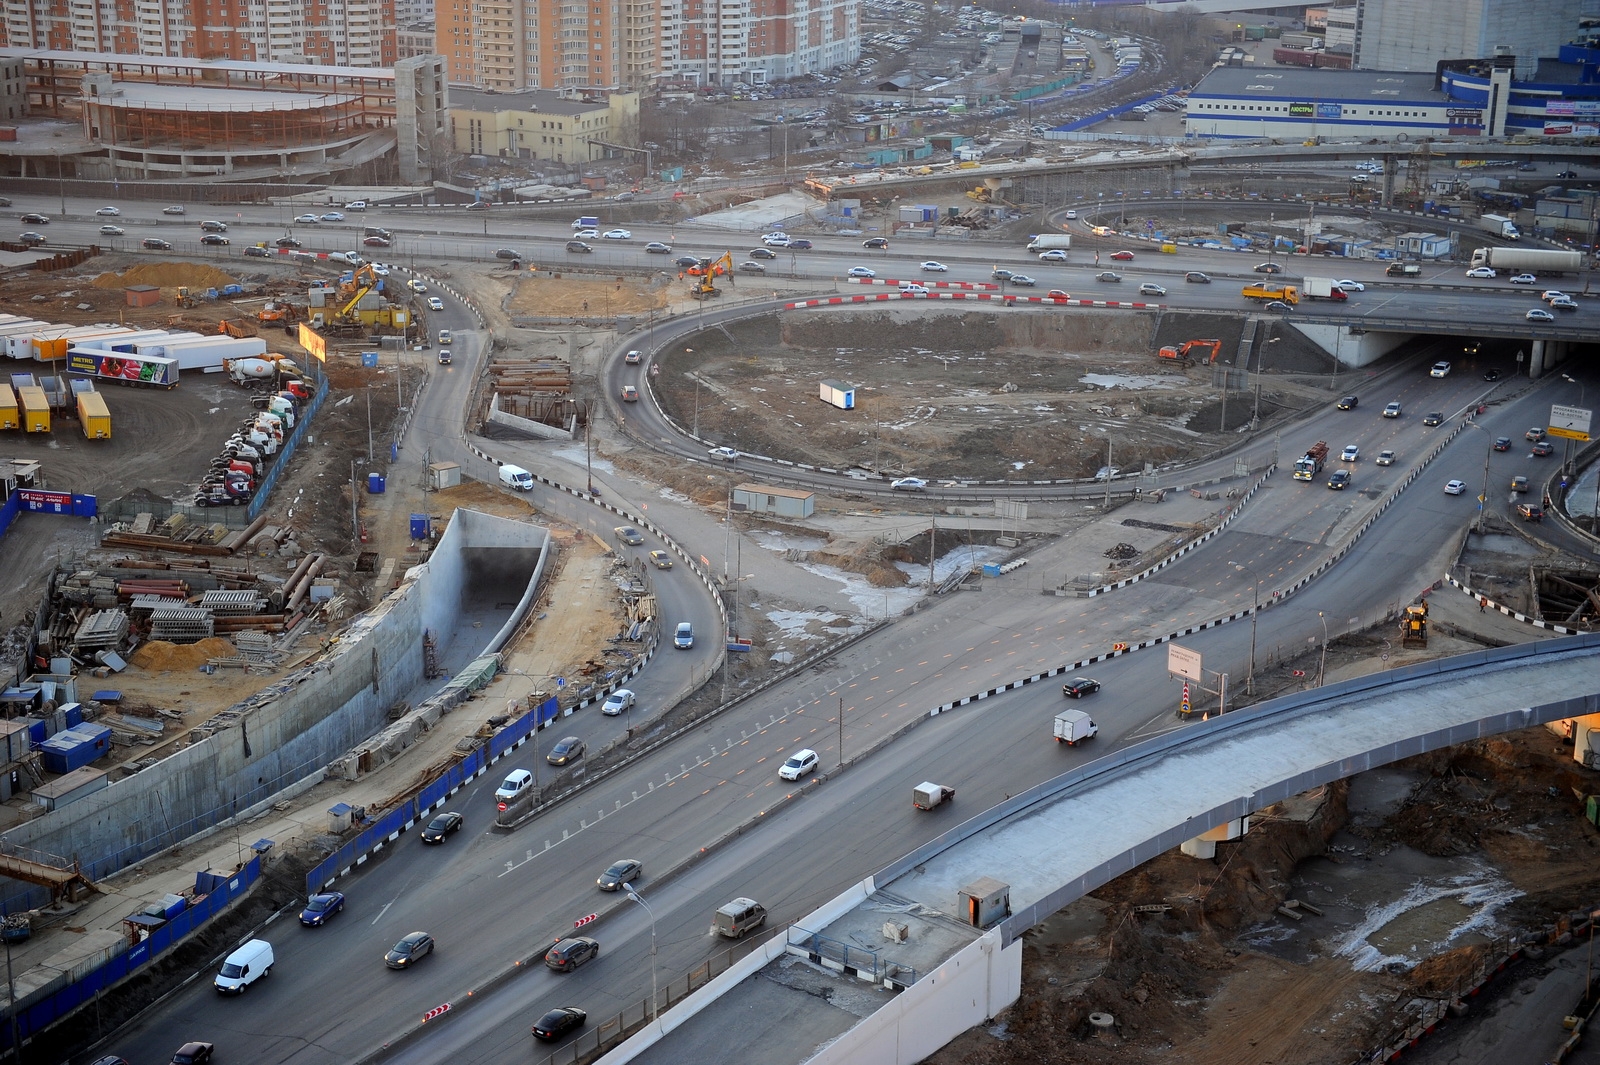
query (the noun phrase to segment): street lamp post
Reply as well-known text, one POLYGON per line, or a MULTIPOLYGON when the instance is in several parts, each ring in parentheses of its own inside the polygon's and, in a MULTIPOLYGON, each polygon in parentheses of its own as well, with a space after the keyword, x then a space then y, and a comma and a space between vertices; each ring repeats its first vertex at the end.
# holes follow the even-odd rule
MULTIPOLYGON (((1564 444, 1563 472, 1568 478, 1573 474, 1572 463, 1572 441, 1569 437, 1564 444)), ((1586 390, 1584 383, 1577 380, 1564 372, 1560 376, 1569 383, 1578 384, 1580 391, 1578 406, 1582 409, 1586 390)))
POLYGON ((1324 634, 1320 658, 1317 687, 1321 687, 1324 682, 1325 676, 1326 655, 1328 644, 1328 631, 1326 618, 1323 611, 1319 611, 1318 616, 1322 623, 1324 634))
POLYGON ((646 901, 638 894, 631 883, 624 882, 622 886, 629 899, 641 905, 649 916, 651 924, 651 974, 652 978, 651 1023, 659 1026, 659 993, 658 989, 656 924, 653 911, 646 901))
POLYGON ((1256 659, 1257 637, 1257 622, 1260 608, 1259 593, 1260 578, 1247 566, 1230 560, 1228 564, 1238 570, 1246 573, 1254 578, 1250 658, 1246 686, 1247 695, 1254 695, 1253 678, 1256 659))

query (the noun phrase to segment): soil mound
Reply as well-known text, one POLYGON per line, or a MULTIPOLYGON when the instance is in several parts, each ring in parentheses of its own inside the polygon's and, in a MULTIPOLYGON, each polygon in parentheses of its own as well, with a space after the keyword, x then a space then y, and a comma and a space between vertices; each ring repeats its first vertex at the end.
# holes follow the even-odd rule
POLYGON ((97 288, 118 288, 130 285, 154 285, 164 288, 187 286, 193 289, 217 288, 238 283, 237 279, 214 266, 187 262, 156 262, 136 265, 121 272, 108 272, 100 275, 91 283, 97 288))
POLYGON ((180 645, 165 641, 151 641, 138 648, 130 657, 129 661, 134 665, 153 672, 197 669, 212 658, 236 656, 237 651, 232 643, 220 637, 211 637, 189 645, 180 645))

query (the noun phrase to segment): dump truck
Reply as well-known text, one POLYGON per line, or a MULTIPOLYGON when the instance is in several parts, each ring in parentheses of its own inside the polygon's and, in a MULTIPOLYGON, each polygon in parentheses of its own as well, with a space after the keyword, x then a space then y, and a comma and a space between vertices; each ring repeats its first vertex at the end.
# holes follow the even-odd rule
POLYGON ((914 788, 913 804, 915 808, 923 810, 930 810, 948 801, 953 800, 956 789, 930 782, 922 782, 914 788))
POLYGON ((1322 469, 1329 451, 1329 445, 1324 441, 1318 441, 1294 462, 1293 479, 1304 481, 1313 481, 1322 469))
POLYGON ((92 440, 109 440, 111 436, 111 418, 109 410, 103 398, 98 392, 86 391, 77 394, 77 409, 81 427, 85 437, 92 440))
POLYGON ((1271 283, 1252 283, 1243 287, 1241 294, 1244 298, 1265 301, 1277 300, 1292 305, 1299 303, 1299 291, 1296 286, 1271 283))
POLYGON ((1426 647, 1428 642, 1427 624, 1428 614, 1428 606, 1425 600, 1420 603, 1406 606, 1401 623, 1401 647, 1426 647))
POLYGON ((1098 731, 1098 726, 1086 712, 1074 709, 1060 712, 1054 717, 1054 736, 1057 742, 1071 746, 1093 737, 1098 731))
POLYGON ((1557 275, 1568 272, 1576 272, 1581 269, 1582 252, 1575 250, 1540 249, 1495 247, 1474 249, 1471 262, 1472 267, 1488 266, 1500 270, 1515 272, 1531 272, 1541 275, 1557 275))
POLYGON ((1344 301, 1348 299, 1347 295, 1334 279, 1317 277, 1304 277, 1300 287, 1302 292, 1307 299, 1324 299, 1336 301, 1344 301))
POLYGON ((1165 346, 1159 349, 1158 358, 1172 359, 1185 363, 1191 362, 1195 357, 1202 356, 1205 364, 1214 364, 1218 357, 1222 343, 1216 339, 1193 339, 1176 346, 1165 346))

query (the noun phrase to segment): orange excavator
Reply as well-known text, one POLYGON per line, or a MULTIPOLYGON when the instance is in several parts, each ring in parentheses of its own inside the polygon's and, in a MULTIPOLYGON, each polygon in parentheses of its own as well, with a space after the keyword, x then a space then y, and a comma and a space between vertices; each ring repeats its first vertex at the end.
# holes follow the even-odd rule
POLYGON ((1197 357, 1197 353, 1204 356, 1203 361, 1205 365, 1214 364, 1220 353, 1221 341, 1216 339, 1194 339, 1183 342, 1180 346, 1165 346, 1159 349, 1158 357, 1165 359, 1172 359, 1188 365, 1197 357))
POLYGON ((688 274, 695 279, 691 285, 690 293, 695 299, 704 300, 718 296, 722 293, 713 285, 713 277, 731 273, 734 267, 730 252, 725 252, 721 257, 714 260, 703 258, 697 266, 689 268, 688 274))
POLYGON ((284 301, 277 301, 269 303, 257 313, 258 320, 262 322, 277 322, 287 324, 297 321, 301 317, 299 308, 291 303, 284 301))

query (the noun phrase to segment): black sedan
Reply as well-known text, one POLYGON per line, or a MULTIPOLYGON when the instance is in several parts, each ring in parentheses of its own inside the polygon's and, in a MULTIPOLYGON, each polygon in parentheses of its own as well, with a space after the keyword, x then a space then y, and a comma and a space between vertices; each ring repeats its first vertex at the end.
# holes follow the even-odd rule
POLYGON ((557 741, 545 758, 549 764, 561 766, 573 762, 582 757, 585 750, 585 743, 576 736, 570 736, 557 741))
POLYGON ((418 931, 407 934, 384 957, 385 965, 392 969, 401 969, 409 967, 432 952, 435 942, 428 933, 418 931))
POLYGON ((887 250, 889 247, 889 242, 887 238, 879 237, 865 239, 862 243, 862 247, 869 249, 887 250))
POLYGON ((581 1027, 586 1023, 586 1012, 580 1008, 568 1006, 552 1009, 541 1017, 532 1028, 532 1034, 540 1040, 553 1041, 571 1031, 581 1027))
POLYGON ((1511 438, 1502 436, 1496 438, 1493 444, 1493 450, 1503 452, 1509 451, 1512 443, 1511 438))
POLYGON ((640 861, 632 859, 622 859, 615 862, 602 873, 596 881, 602 891, 618 891, 624 884, 631 883, 637 879, 643 869, 640 861))
POLYGON ((172 1058, 172 1065, 207 1065, 212 1059, 214 1051, 214 1044, 202 1041, 193 1041, 183 1044, 172 1058))
POLYGON ((1068 697, 1078 698, 1100 691, 1101 683, 1094 679, 1085 677, 1077 677, 1063 685, 1063 694, 1068 697))
POLYGON ((1442 412, 1428 412, 1423 419, 1423 425, 1431 427, 1441 425, 1444 417, 1442 412))
POLYGON ((1360 402, 1357 396, 1345 396, 1338 401, 1337 408, 1341 410, 1350 410, 1356 408, 1360 402))
POLYGON ((748 253, 752 259, 761 259, 772 260, 778 258, 777 253, 767 248, 763 247, 750 249, 748 253))
POLYGON ((1502 375, 1502 371, 1497 368, 1491 368, 1483 372, 1483 380, 1487 382, 1494 382, 1499 380, 1502 375))
POLYGON ((448 836, 460 830, 464 822, 463 816, 457 812, 446 812, 438 815, 424 828, 421 834, 422 843, 435 844, 443 843, 448 836))
POLYGON ((274 244, 280 248, 292 248, 297 249, 302 247, 302 242, 295 238, 286 236, 275 239, 274 244))
POLYGON ((325 892, 312 895, 300 915, 300 922, 307 927, 315 927, 320 926, 343 910, 346 899, 341 892, 325 892))
POLYGON ((600 948, 597 941, 588 937, 571 937, 557 942, 545 955, 544 961, 549 968, 559 971, 571 971, 598 956, 600 948))
POLYGON ((25 224, 34 225, 44 225, 49 224, 50 220, 48 216, 38 213, 27 213, 20 216, 20 221, 25 224))
POLYGON ((673 264, 681 268, 686 268, 698 266, 700 261, 697 257, 684 255, 678 257, 673 260, 673 264))

